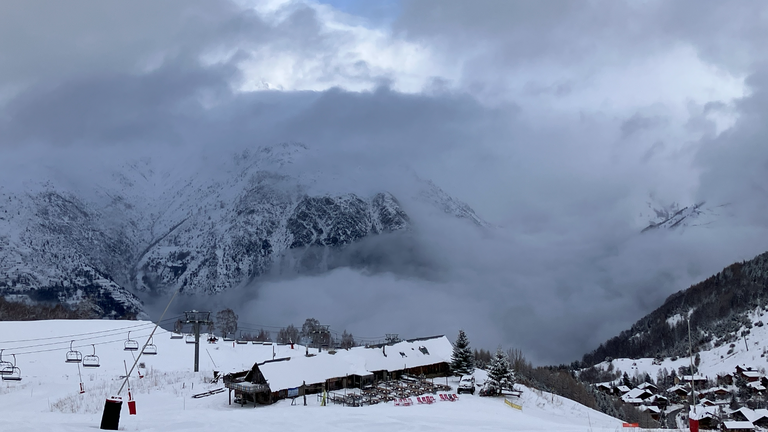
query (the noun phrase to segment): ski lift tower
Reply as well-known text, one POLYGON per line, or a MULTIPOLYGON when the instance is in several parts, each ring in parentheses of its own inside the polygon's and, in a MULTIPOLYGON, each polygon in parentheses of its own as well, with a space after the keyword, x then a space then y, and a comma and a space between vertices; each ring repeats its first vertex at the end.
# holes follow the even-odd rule
POLYGON ((194 330, 195 340, 194 368, 194 372, 199 372, 199 351, 200 331, 201 325, 214 325, 210 318, 211 312, 202 312, 193 310, 184 312, 186 318, 181 322, 184 324, 192 324, 194 330))
POLYGON ((330 325, 319 325, 316 329, 311 332, 313 345, 320 351, 321 351, 323 345, 330 347, 330 325))
POLYGON ((400 337, 399 339, 399 334, 386 334, 385 336, 385 340, 387 345, 392 345, 401 341, 400 337))

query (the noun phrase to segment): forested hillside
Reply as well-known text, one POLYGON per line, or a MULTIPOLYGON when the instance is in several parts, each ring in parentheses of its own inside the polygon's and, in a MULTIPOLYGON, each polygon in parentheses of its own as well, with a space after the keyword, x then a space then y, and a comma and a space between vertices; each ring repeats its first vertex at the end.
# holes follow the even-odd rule
POLYGON ((746 314, 760 307, 768 307, 768 251, 748 261, 733 264, 711 277, 671 296, 657 309, 637 322, 628 330, 622 332, 583 357, 584 366, 591 366, 608 358, 678 356, 688 352, 688 329, 686 317, 690 319, 694 351, 701 348, 718 346, 748 334, 748 329, 741 334, 735 334, 742 325, 751 326, 746 314))

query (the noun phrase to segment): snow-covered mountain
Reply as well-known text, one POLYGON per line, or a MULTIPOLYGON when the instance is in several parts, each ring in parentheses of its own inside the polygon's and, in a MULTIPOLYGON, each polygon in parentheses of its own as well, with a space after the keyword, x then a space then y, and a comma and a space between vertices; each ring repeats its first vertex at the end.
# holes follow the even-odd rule
POLYGON ((670 230, 706 226, 710 225, 717 221, 723 210, 727 205, 709 205, 707 202, 703 201, 698 203, 687 206, 681 208, 679 204, 675 203, 668 205, 663 205, 656 203, 648 203, 647 226, 641 230, 643 232, 660 229, 670 230))
POLYGON ((311 168, 312 152, 302 144, 285 144, 241 152, 228 157, 204 159, 203 163, 159 163, 151 158, 143 158, 114 167, 96 167, 88 175, 71 176, 57 172, 44 178, 22 182, 20 187, 0 187, 0 294, 27 294, 31 299, 76 303, 89 298, 96 316, 131 316, 141 311, 138 295, 173 292, 178 289, 187 294, 214 294, 247 284, 260 277, 320 272, 346 265, 366 266, 371 263, 358 259, 353 265, 343 253, 345 247, 370 237, 408 232, 415 225, 403 202, 426 206, 484 227, 489 226, 469 206, 449 196, 433 183, 410 175, 408 192, 398 197, 371 179, 365 185, 311 168))

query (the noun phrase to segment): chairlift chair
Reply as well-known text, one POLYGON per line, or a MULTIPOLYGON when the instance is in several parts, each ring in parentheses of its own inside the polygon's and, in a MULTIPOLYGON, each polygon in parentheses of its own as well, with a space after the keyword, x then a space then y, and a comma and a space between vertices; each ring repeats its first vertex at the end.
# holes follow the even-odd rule
POLYGON ((185 339, 186 343, 190 344, 194 344, 195 342, 195 336, 192 334, 187 334, 185 339))
POLYGON ((153 342, 153 338, 150 338, 150 340, 148 344, 143 348, 143 354, 146 355, 157 355, 158 351, 157 352, 157 347, 153 342))
POLYGON ((183 338, 183 335, 181 333, 173 332, 172 331, 170 339, 179 339, 183 338))
POLYGON ((100 360, 98 356, 96 355, 95 346, 96 345, 92 344, 93 351, 93 355, 87 355, 83 357, 82 362, 83 367, 93 368, 98 367, 100 367, 100 360))
POLYGON ((124 343, 124 350, 127 351, 137 351, 139 348, 139 343, 135 340, 130 339, 130 330, 128 333, 128 338, 124 343))
MULTIPOLYGON (((15 354, 12 354, 13 358, 13 363, 10 367, 6 367, 3 369, 2 378, 3 381, 21 381, 22 377, 21 376, 21 369, 16 366, 16 361, 15 354)), ((4 362, 7 363, 9 362, 4 362)))
POLYGON ((14 366, 10 362, 2 360, 2 355, 3 349, 0 349, 0 375, 10 374, 10 369, 14 366))
POLYGON ((74 350, 73 345, 74 340, 73 339, 70 343, 70 348, 69 350, 66 354, 66 358, 65 362, 68 363, 79 363, 81 362, 83 357, 81 352, 74 350))

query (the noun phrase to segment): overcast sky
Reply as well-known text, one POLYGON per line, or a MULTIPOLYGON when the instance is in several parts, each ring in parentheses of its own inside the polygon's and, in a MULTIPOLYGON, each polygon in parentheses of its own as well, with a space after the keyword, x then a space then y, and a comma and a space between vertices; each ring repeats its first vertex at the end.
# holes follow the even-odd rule
POLYGON ((723 266, 768 250, 768 132, 765 119, 768 112, 768 4, 758 1, 591 1, 337 0, 54 2, 0 2, 0 147, 3 163, 35 165, 52 158, 64 164, 97 156, 118 159, 140 155, 227 151, 288 141, 305 142, 338 169, 353 167, 396 173, 404 165, 470 205, 496 228, 484 233, 448 220, 425 224, 417 230, 428 249, 450 272, 430 280, 343 270, 312 280, 301 279, 268 284, 249 307, 254 321, 280 324, 310 315, 355 333, 400 331, 454 333, 463 326, 477 347, 518 346, 536 363, 570 362, 630 325, 673 293, 720 270, 723 266), (706 201, 719 215, 711 225, 639 236, 652 213, 648 205, 692 204, 706 201), (350 312, 332 315, 331 299, 350 299, 350 312), (327 294, 322 314, 316 298, 304 296, 310 290, 327 294))

